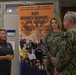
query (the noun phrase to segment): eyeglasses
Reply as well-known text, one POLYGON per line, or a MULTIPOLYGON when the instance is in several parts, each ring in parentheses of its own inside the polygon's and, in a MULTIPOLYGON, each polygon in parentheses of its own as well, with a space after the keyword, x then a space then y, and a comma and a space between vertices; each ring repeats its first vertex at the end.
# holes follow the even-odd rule
POLYGON ((67 19, 63 19, 63 22, 69 20, 67 19))

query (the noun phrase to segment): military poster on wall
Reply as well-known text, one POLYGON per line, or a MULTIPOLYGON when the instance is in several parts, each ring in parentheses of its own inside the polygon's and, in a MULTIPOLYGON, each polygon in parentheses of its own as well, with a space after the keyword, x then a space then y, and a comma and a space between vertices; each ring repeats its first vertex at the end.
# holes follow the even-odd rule
POLYGON ((50 31, 50 19, 53 17, 54 13, 53 15, 54 9, 52 8, 54 8, 53 4, 41 4, 37 5, 19 6, 18 8, 18 12, 19 28, 19 46, 20 56, 19 54, 20 59, 19 57, 20 63, 20 75, 43 75, 41 74, 46 75, 46 67, 44 63, 45 63, 46 59, 46 55, 44 51, 44 42, 43 40, 47 32, 50 31))

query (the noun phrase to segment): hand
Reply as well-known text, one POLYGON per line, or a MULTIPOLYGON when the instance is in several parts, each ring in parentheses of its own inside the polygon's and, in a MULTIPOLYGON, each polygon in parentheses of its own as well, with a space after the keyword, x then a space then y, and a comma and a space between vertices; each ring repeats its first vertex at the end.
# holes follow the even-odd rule
POLYGON ((54 66, 55 66, 57 61, 55 57, 51 56, 50 58, 54 66))
POLYGON ((6 55, 6 60, 12 61, 11 60, 13 59, 14 55, 6 55))

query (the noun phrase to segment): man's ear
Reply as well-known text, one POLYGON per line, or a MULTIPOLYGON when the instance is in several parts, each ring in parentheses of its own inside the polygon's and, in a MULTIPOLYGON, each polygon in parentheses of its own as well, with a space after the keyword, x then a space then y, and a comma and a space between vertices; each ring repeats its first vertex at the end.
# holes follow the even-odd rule
POLYGON ((69 21, 69 23, 73 23, 73 20, 69 19, 68 23, 69 21))

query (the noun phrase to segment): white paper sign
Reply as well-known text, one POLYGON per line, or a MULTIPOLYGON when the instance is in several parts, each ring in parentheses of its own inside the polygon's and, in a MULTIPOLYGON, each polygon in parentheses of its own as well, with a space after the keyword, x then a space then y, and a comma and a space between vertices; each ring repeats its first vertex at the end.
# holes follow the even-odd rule
POLYGON ((15 41, 7 41, 12 45, 13 49, 14 51, 15 49, 15 41))

